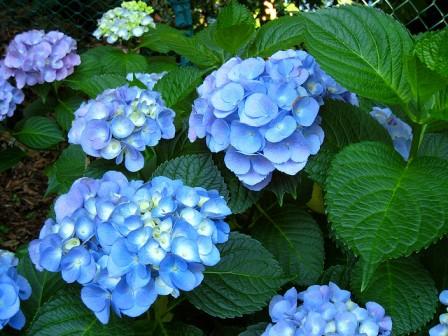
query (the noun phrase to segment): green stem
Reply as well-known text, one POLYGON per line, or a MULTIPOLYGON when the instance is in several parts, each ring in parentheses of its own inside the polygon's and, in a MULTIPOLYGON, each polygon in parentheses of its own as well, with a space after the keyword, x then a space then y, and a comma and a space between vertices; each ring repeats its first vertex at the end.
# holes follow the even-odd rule
POLYGON ((428 124, 422 124, 424 125, 419 124, 415 124, 413 128, 413 136, 409 160, 414 159, 417 155, 422 142, 427 129, 428 124))

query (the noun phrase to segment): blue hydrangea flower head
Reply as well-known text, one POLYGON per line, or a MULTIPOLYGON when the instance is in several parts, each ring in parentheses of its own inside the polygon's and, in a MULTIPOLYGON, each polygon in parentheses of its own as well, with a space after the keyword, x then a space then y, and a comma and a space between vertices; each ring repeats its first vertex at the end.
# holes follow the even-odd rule
POLYGON ((446 312, 440 315, 439 318, 439 324, 433 327, 429 330, 429 335, 432 336, 444 336, 448 335, 448 290, 445 290, 440 293, 439 298, 440 301, 442 305, 447 306, 446 308, 446 312))
POLYGON ((153 11, 153 8, 142 1, 126 1, 121 4, 121 7, 117 7, 104 13, 100 20, 98 20, 98 27, 93 34, 97 39, 106 38, 107 43, 112 44, 119 40, 128 40, 133 37, 140 37, 151 28, 155 28, 155 23, 150 15, 153 11))
POLYGON ((13 116, 17 104, 21 104, 24 99, 24 95, 22 91, 9 83, 5 75, 5 70, 4 66, 2 62, 0 62, 0 121, 4 120, 5 118, 13 116))
POLYGON ((8 325, 13 328, 18 330, 22 329, 25 324, 25 317, 20 308, 21 301, 26 300, 31 296, 31 289, 30 285, 26 279, 18 273, 16 267, 18 263, 18 260, 12 252, 0 249, 0 330, 1 330, 8 325))
MULTIPOLYGON (((158 92, 125 85, 118 88, 106 90, 96 98, 82 104, 75 113, 75 118, 69 131, 68 138, 70 143, 81 145, 84 151, 89 155, 106 159, 115 159, 117 165, 124 161, 126 167, 129 171, 136 172, 144 167, 144 159, 142 153, 146 147, 156 146, 161 139, 170 139, 174 137, 175 133, 174 119, 175 113, 172 109, 167 108, 161 96, 158 92)), ((151 78, 144 78, 151 85, 151 78)))
POLYGON ((412 143, 413 135, 412 129, 409 125, 393 114, 389 108, 373 107, 373 109, 369 114, 382 125, 387 131, 392 139, 395 150, 406 160, 407 160, 409 156, 412 143))
POLYGON ((231 213, 225 201, 217 191, 183 185, 182 181, 157 176, 147 183, 139 180, 129 180, 119 172, 109 171, 100 179, 82 178, 75 181, 68 193, 60 196, 55 202, 55 219, 48 219, 42 227, 39 238, 30 242, 29 253, 32 261, 37 269, 61 273, 63 279, 70 284, 76 282, 82 285, 81 299, 103 324, 108 322, 111 309, 119 316, 124 315, 135 317, 147 311, 159 295, 170 295, 177 297, 181 291, 189 291, 199 286, 204 277, 203 272, 206 266, 216 265, 221 257, 216 245, 227 242, 230 229, 224 218, 231 213))
POLYGON ((76 51, 76 41, 72 38, 58 31, 51 31, 47 33, 41 30, 32 30, 16 35, 7 48, 6 55, 3 63, 6 76, 15 78, 18 88, 21 89, 26 85, 30 86, 46 82, 49 83, 62 80, 73 73, 75 66, 80 65, 80 58, 76 51))
POLYGON ((194 102, 189 121, 189 138, 191 142, 199 138, 205 138, 208 148, 213 152, 225 152, 225 164, 240 180, 250 190, 261 190, 269 183, 275 170, 291 175, 297 174, 306 164, 309 156, 317 153, 323 141, 324 135, 320 125, 319 109, 325 98, 342 100, 352 104, 358 104, 356 96, 343 88, 322 71, 311 55, 301 50, 278 51, 267 60, 258 57, 243 60, 237 57, 232 58, 208 76, 197 90, 199 96, 194 102))
POLYGON ((308 287, 305 291, 298 293, 296 289, 292 288, 283 295, 275 295, 269 304, 269 313, 272 321, 261 336, 317 336, 330 335, 353 336, 363 335, 370 336, 387 336, 391 334, 392 326, 392 319, 387 316, 383 307, 375 302, 368 302, 364 308, 350 300, 350 292, 339 288, 336 284, 330 282, 329 285, 315 285, 308 287))

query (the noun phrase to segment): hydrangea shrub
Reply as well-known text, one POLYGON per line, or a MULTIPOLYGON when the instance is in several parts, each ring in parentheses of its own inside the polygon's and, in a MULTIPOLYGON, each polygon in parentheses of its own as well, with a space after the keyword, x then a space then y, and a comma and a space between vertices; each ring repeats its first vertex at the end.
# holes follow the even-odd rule
MULTIPOLYGON (((109 335, 367 336, 446 335, 448 223, 448 75, 445 49, 446 29, 413 36, 402 24, 379 10, 365 6, 342 6, 281 17, 258 28, 252 12, 234 0, 221 8, 216 21, 192 35, 153 20, 150 2, 127 1, 103 14, 94 33, 99 43, 78 55, 75 40, 61 32, 33 30, 14 36, 0 61, 0 116, 1 126, 0 171, 6 171, 35 151, 52 151, 57 157, 45 170, 49 183, 45 195, 56 199, 38 233, 13 253, 0 251, 0 326, 3 333, 26 335, 92 334, 109 335)), ((0 243, 10 247, 9 234, 0 243)), ((22 214, 32 222, 34 213, 22 214)))

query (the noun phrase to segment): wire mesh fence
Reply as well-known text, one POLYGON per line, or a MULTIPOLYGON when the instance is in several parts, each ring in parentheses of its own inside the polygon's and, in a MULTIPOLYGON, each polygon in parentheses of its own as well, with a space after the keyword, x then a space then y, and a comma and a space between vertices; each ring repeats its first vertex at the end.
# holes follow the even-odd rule
MULTIPOLYGON (((95 29, 98 20, 104 12, 111 8, 118 6, 123 0, 0 0, 0 52, 14 35, 20 32, 34 28, 49 30, 57 29, 66 33, 78 40, 81 48, 94 44, 95 42, 91 34, 95 29)), ((267 19, 262 14, 269 8, 279 8, 280 15, 285 13, 286 6, 292 4, 298 10, 311 3, 314 7, 335 5, 342 3, 358 2, 366 5, 378 7, 393 15, 407 26, 414 33, 443 28, 448 24, 448 0, 294 0, 240 0, 262 18, 267 19)), ((193 21, 200 25, 216 16, 219 7, 229 0, 212 1, 208 0, 148 0, 156 11, 156 21, 179 24, 179 17, 175 17, 175 13, 182 5, 189 10, 193 9, 193 21)))

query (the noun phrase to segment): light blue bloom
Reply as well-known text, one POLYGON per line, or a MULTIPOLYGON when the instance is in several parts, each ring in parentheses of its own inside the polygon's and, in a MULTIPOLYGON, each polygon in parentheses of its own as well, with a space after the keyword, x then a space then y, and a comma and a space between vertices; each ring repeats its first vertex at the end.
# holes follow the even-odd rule
POLYGON ((391 334, 392 326, 392 319, 386 315, 384 308, 375 302, 368 302, 365 309, 350 300, 350 292, 341 289, 335 284, 330 282, 330 284, 321 286, 315 285, 308 287, 305 291, 298 293, 295 288, 291 288, 283 296, 279 295, 274 296, 269 305, 269 311, 272 321, 261 336, 311 336, 332 335, 355 336, 361 335, 372 336, 387 336, 391 334))
POLYGON ((24 95, 22 91, 12 85, 7 81, 7 77, 5 68, 1 60, 0 62, 0 121, 1 121, 8 117, 12 117, 15 111, 17 104, 21 104, 24 99, 24 95))
POLYGON ((18 260, 11 251, 0 250, 0 331, 7 325, 18 330, 22 329, 25 324, 25 317, 20 308, 21 301, 26 300, 31 296, 31 287, 27 280, 18 273, 16 268, 18 264, 18 260))
POLYGON ((171 139, 175 136, 174 111, 166 107, 161 96, 158 92, 125 85, 118 88, 106 90, 96 98, 82 104, 75 113, 75 118, 68 134, 69 142, 81 145, 84 151, 89 155, 110 160, 114 159, 117 164, 124 162, 126 169, 134 172, 144 168, 144 159, 141 153, 148 146, 156 146, 161 139, 171 139))
POLYGON ((309 156, 317 153, 325 137, 320 126, 319 110, 325 98, 342 100, 352 104, 358 104, 356 96, 343 88, 321 70, 312 56, 301 50, 278 51, 266 61, 259 57, 243 60, 237 57, 231 58, 217 70, 210 74, 197 89, 199 97, 194 101, 189 121, 189 138, 192 142, 199 138, 205 138, 208 148, 213 152, 225 151, 225 165, 235 173, 242 183, 251 190, 261 190, 269 183, 275 170, 291 175, 297 174, 306 164, 309 156))
POLYGON ((409 156, 412 143, 413 134, 412 129, 409 125, 393 114, 389 108, 373 107, 373 109, 369 114, 382 125, 387 131, 392 139, 395 150, 406 160, 407 160, 409 156))
POLYGON ((432 336, 444 336, 448 335, 448 290, 445 290, 440 293, 439 298, 440 301, 442 305, 447 306, 446 308, 446 312, 440 315, 439 318, 439 324, 433 327, 429 330, 429 335, 432 336))
POLYGON ((205 267, 217 265, 221 257, 216 245, 228 241, 230 227, 224 220, 230 212, 225 200, 214 190, 186 186, 179 180, 174 180, 164 177, 156 177, 146 184, 141 181, 130 181, 121 173, 109 171, 100 179, 82 178, 75 181, 68 193, 60 196, 55 203, 56 220, 48 219, 42 228, 38 239, 30 242, 29 251, 31 259, 37 269, 61 273, 63 279, 69 283, 76 282, 82 285, 81 299, 103 324, 108 322, 111 309, 119 315, 135 317, 147 311, 159 295, 179 295, 181 290, 189 292, 201 284, 205 267))

